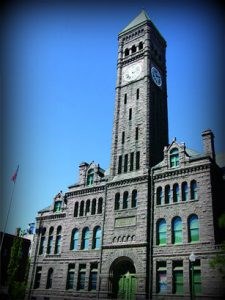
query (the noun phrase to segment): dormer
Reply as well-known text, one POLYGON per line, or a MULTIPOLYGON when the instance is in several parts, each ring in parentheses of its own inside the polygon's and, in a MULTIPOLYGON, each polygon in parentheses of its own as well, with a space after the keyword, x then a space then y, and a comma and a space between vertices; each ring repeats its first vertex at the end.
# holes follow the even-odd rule
POLYGON ((106 172, 99 166, 100 165, 93 162, 92 162, 89 164, 85 162, 84 162, 80 164, 79 169, 79 185, 82 185, 90 187, 97 183, 101 181, 104 176, 104 172, 106 172))
POLYGON ((63 208, 65 203, 64 202, 64 195, 61 190, 54 198, 53 208, 53 212, 57 213, 62 211, 63 208))

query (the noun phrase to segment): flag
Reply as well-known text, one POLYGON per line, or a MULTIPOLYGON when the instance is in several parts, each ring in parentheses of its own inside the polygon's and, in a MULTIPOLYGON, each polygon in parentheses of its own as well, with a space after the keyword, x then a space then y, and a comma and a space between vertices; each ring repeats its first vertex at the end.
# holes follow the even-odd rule
POLYGON ((15 183, 17 176, 19 168, 19 164, 16 170, 11 178, 11 180, 15 183))

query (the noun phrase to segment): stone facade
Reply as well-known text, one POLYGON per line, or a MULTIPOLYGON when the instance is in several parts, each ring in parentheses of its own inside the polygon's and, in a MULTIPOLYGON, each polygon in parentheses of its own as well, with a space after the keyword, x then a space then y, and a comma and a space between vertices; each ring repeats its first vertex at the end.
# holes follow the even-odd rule
POLYGON ((224 195, 224 184, 221 169, 216 165, 212 131, 208 130, 202 133, 204 153, 200 154, 186 148, 185 144, 180 144, 175 140, 168 146, 167 96, 165 52, 166 42, 143 10, 119 35, 116 94, 110 170, 106 172, 98 164, 82 162, 79 167, 79 182, 68 188, 66 193, 57 194, 51 206, 38 212, 35 237, 29 277, 28 299, 74 299, 100 298, 143 299, 150 298, 159 299, 190 298, 191 293, 202 299, 223 298, 224 290, 220 273, 210 269, 209 262, 219 251, 220 244, 223 238, 216 224, 218 217, 224 208, 224 204, 220 195, 224 195), (189 257, 192 252, 196 261, 190 263, 189 257))

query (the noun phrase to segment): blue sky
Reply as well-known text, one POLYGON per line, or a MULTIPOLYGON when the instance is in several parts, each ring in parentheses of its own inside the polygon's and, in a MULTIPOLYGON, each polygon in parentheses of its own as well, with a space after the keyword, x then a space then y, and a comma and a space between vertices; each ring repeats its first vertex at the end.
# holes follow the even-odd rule
POLYGON ((66 193, 68 186, 76 182, 78 177, 78 166, 82 161, 99 163, 104 169, 109 168, 116 78, 117 46, 117 34, 144 8, 153 22, 167 41, 167 75, 168 97, 169 135, 170 143, 175 136, 179 142, 185 142, 187 146, 198 151, 202 151, 201 132, 210 127, 215 135, 216 152, 225 152, 225 143, 222 130, 224 105, 224 50, 225 40, 223 14, 216 2, 188 1, 171 1, 169 6, 166 0, 152 1, 126 1, 110 3, 103 2, 59 1, 30 1, 16 1, 6 7, 4 15, 2 60, 3 72, 3 103, 1 111, 2 138, 1 197, 2 201, 1 212, 1 231, 4 223, 13 185, 10 178, 19 163, 20 167, 16 183, 12 206, 6 232, 14 233, 16 227, 26 228, 28 223, 35 221, 37 211, 51 204, 53 197, 61 190, 66 193))

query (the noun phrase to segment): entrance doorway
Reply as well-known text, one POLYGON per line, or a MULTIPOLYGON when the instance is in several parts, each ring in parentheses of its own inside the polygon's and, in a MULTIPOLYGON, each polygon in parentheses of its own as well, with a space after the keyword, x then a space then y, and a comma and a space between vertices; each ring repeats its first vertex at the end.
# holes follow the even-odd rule
POLYGON ((110 287, 112 298, 117 299, 131 300, 136 299, 137 282, 136 271, 133 263, 132 260, 127 257, 120 257, 113 262, 110 269, 110 287))

